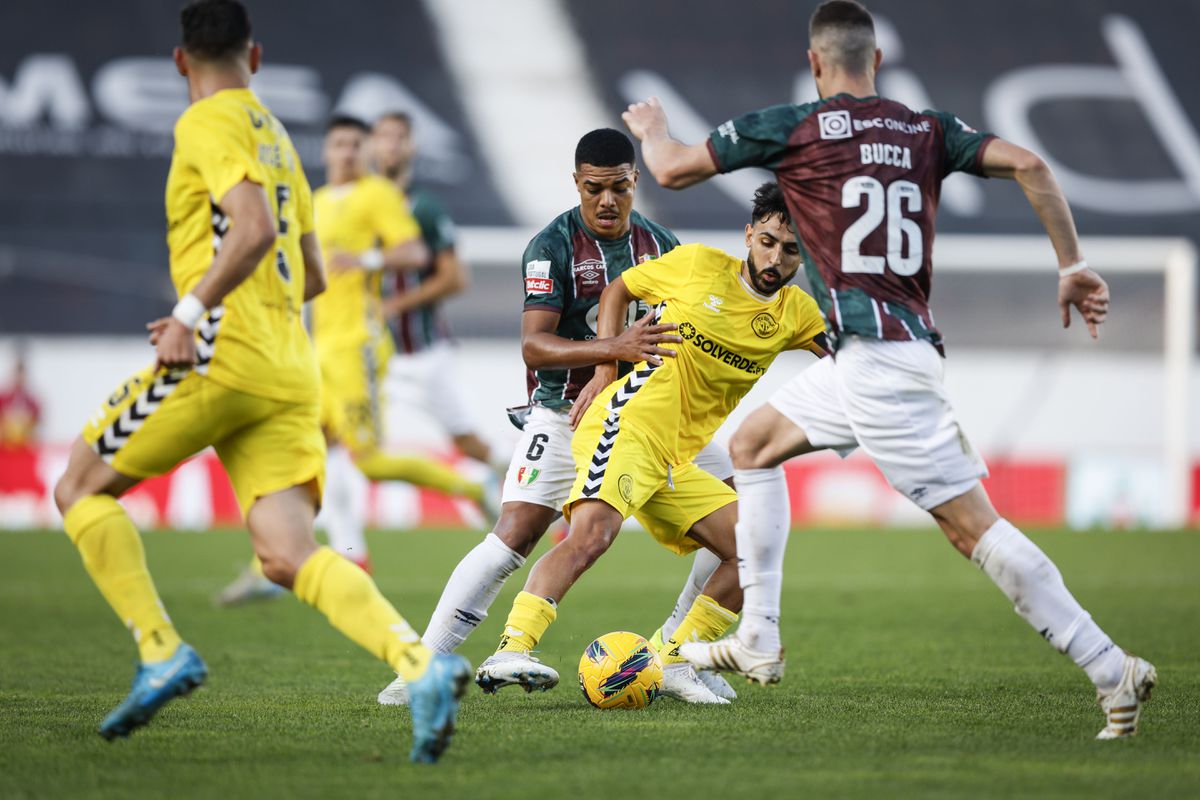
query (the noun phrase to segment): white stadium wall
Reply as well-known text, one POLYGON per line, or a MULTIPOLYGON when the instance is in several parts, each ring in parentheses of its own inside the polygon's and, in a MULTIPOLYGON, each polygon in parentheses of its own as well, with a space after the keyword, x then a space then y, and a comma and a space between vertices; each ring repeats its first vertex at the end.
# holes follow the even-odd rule
MULTIPOLYGON (((1097 351, 952 350, 945 377, 964 429, 977 449, 995 466, 1011 465, 1018 494, 1032 493, 1049 499, 1032 501, 1034 520, 1045 524, 1147 526, 1164 525, 1164 374, 1162 358, 1135 354, 1110 354, 1097 351)), ((150 347, 137 337, 41 337, 26 340, 30 385, 43 404, 39 472, 42 483, 49 486, 64 462, 65 448, 86 420, 127 375, 146 365, 152 357, 150 347)), ((828 455, 793 461, 793 510, 801 522, 927 524, 922 514, 889 490, 861 455, 842 463, 828 455)), ((456 368, 466 404, 485 438, 508 450, 516 437, 503 408, 523 402, 526 383, 516 339, 490 341, 468 340, 459 344, 456 368)), ((208 464, 179 472, 164 495, 142 507, 136 497, 131 502, 144 524, 200 528, 227 515, 211 499, 213 475, 208 464)), ((400 486, 371 490, 372 518, 376 524, 399 527, 421 524, 478 524, 474 510, 400 486)), ((389 439, 395 446, 449 456, 449 447, 434 421, 403 402, 404 388, 389 381, 389 439)), ((775 388, 813 361, 806 353, 782 355, 717 436, 724 442, 739 419, 766 400, 775 388)), ((57 520, 48 498, 0 493, 0 527, 54 525, 57 520)), ((0 385, 10 373, 15 340, 0 338, 0 385)), ((1193 404, 1189 428, 1192 460, 1200 453, 1200 409, 1193 404)), ((1200 373, 1193 370, 1191 397, 1200 397, 1200 373)), ((463 470, 479 469, 474 463, 458 462, 463 470)), ((1189 519, 1197 520, 1194 500, 1189 519)))

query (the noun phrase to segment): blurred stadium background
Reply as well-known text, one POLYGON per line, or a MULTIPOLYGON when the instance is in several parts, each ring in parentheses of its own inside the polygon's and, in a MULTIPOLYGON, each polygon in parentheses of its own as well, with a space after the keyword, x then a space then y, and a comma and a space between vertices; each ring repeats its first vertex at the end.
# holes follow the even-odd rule
MULTIPOLYGON (((1098 345, 1079 327, 1059 329, 1049 243, 1029 248, 1011 236, 1037 234, 1037 221, 1014 186, 954 177, 943 194, 934 305, 948 344, 948 383, 967 432, 992 465, 991 491, 1008 516, 1047 527, 1171 527, 1200 522, 1200 403, 1195 367, 1195 241, 1200 238, 1200 86, 1195 79, 1194 31, 1200 26, 1200 6, 1193 1, 1075 0, 948 4, 931 0, 873 0, 885 62, 880 91, 914 106, 942 108, 1044 154, 1067 189, 1084 236, 1123 237, 1088 244, 1093 262, 1127 261, 1137 272, 1107 272, 1115 307, 1098 345), (1167 336, 1168 300, 1179 312, 1167 336)), ((521 249, 531 233, 577 201, 570 178, 574 142, 591 127, 616 126, 625 103, 652 93, 662 97, 681 137, 693 141, 734 114, 773 103, 813 99, 802 43, 810 3, 746 0, 735 7, 709 0, 514 3, 346 0, 327 9, 266 0, 249 4, 267 63, 252 86, 291 130, 315 187, 323 181, 318 155, 323 123, 335 109, 369 118, 398 108, 414 114, 420 150, 417 179, 442 197, 460 226, 460 248, 473 270, 472 286, 448 305, 470 405, 484 435, 507 448, 515 438, 503 408, 523 401, 525 381, 518 347, 521 249)), ((174 121, 186 104, 186 88, 168 59, 177 34, 177 3, 49 1, 0 6, 0 393, 8 389, 18 357, 27 364, 29 393, 41 404, 36 439, 0 448, 0 527, 55 527, 58 521, 47 493, 80 426, 120 380, 152 358, 141 326, 171 309, 162 200, 174 121)), ((888 489, 867 460, 815 457, 791 465, 795 522, 924 524, 921 514, 888 489)), ((726 244, 743 223, 756 176, 741 173, 683 193, 669 193, 644 174, 637 203, 642 211, 680 231, 682 240, 726 244)), ((237 520, 232 495, 211 458, 203 457, 142 489, 128 502, 141 524, 195 529, 237 520)), ((373 520, 388 527, 472 523, 472 511, 404 486, 372 490, 373 520)), ((432 425, 397 401, 389 415, 396 446, 449 452, 432 425)), ((808 362, 782 357, 733 420, 808 362)))

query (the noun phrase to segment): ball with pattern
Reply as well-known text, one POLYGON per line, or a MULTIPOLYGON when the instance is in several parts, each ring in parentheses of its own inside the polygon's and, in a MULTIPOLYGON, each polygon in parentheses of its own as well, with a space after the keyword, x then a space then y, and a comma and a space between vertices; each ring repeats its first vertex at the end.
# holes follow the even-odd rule
POLYGON ((663 678, 663 667, 658 655, 644 638, 634 633, 622 631, 605 634, 594 641, 584 650, 579 666, 579 679, 581 691, 590 704, 600 709, 637 709, 651 705, 661 689, 663 678))

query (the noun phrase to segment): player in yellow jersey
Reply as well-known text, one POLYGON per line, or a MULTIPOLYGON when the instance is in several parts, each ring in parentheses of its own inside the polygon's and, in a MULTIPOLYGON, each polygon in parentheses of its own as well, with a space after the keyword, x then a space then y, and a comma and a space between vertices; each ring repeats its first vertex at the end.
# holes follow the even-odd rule
POLYGON ((618 379, 615 363, 600 365, 571 410, 572 446, 578 472, 563 512, 571 522, 571 535, 539 559, 512 608, 498 650, 509 664, 531 652, 557 614, 557 604, 577 579, 610 547, 624 520, 634 515, 665 548, 682 555, 704 546, 723 560, 686 617, 660 651, 668 669, 691 669, 677 654, 681 642, 715 639, 728 629, 742 605, 735 550, 736 495, 731 487, 694 466, 693 459, 781 351, 798 348, 824 355, 824 323, 814 300, 799 288, 785 285, 801 266, 800 252, 778 185, 769 182, 758 189, 746 238, 749 254, 743 259, 700 245, 683 245, 625 272, 604 290, 599 306, 598 337, 619 334, 628 304, 636 299, 659 306, 659 322, 677 325, 682 340, 673 356, 656 363, 640 362, 628 376, 618 379))
POLYGON ((205 681, 208 668, 194 649, 182 641, 154 588, 137 531, 116 498, 146 478, 159 475, 208 446, 213 446, 229 474, 266 575, 327 616, 335 627, 402 674, 412 674, 411 690, 421 689, 421 707, 413 702, 413 760, 433 762, 447 746, 469 668, 464 660, 431 653, 364 572, 315 542, 312 523, 321 499, 325 450, 318 422, 318 367, 300 316, 303 302, 324 290, 323 266, 314 230, 310 190, 288 133, 247 86, 262 57, 245 10, 236 0, 198 0, 181 11, 182 43, 173 54, 180 74, 186 76, 191 104, 178 121, 166 196, 171 277, 180 298, 171 316, 149 323, 157 362, 125 382, 84 428, 54 494, 67 531, 93 581, 135 639, 141 660, 129 696, 102 722, 99 731, 107 740, 127 736, 173 698, 184 695, 205 681))
POLYGON ((424 269, 430 255, 403 193, 388 179, 366 171, 365 148, 370 129, 357 118, 342 116, 330 121, 323 151, 328 183, 314 193, 318 240, 330 268, 329 289, 313 303, 313 333, 322 375, 322 421, 331 442, 327 519, 330 539, 335 548, 362 565, 367 566, 361 504, 355 501, 353 468, 357 467, 370 481, 402 481, 470 499, 495 516, 484 485, 431 458, 385 452, 383 446, 383 384, 395 347, 383 310, 383 273, 424 269))
MULTIPOLYGON (((312 327, 321 376, 321 423, 329 443, 328 480, 322 517, 331 547, 370 573, 363 508, 356 471, 373 481, 402 481, 473 500, 494 515, 486 485, 466 478, 452 468, 429 457, 388 453, 383 448, 383 384, 395 345, 382 310, 384 274, 420 269, 427 263, 428 251, 403 194, 391 181, 366 171, 364 147, 369 130, 359 118, 338 115, 328 123, 322 156, 329 181, 313 195, 317 239, 329 269, 328 288, 312 302, 312 327)), ((217 602, 224 606, 278 596, 281 590, 261 575, 257 563, 218 594, 217 602)))

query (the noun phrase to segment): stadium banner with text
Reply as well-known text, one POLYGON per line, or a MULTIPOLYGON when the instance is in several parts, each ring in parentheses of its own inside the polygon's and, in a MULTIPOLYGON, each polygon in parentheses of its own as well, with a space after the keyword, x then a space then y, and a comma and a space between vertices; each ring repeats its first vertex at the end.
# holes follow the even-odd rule
MULTIPOLYGON (((1154 523, 1154 513, 1129 477, 1142 471, 1119 460, 1108 463, 1092 460, 1075 466, 1063 459, 1006 458, 989 460, 990 477, 984 483, 998 511, 1016 523, 1035 527, 1136 528, 1154 523)), ((786 463, 793 526, 798 527, 924 527, 930 524, 927 515, 891 488, 870 460, 858 454, 842 460, 831 454, 818 454, 786 463)), ((211 449, 190 460, 168 474, 145 482, 121 500, 141 529, 167 528, 191 531, 242 526, 242 519, 229 481, 211 449)), ((55 480, 64 470, 69 452, 67 447, 50 446, 38 448, 0 449, 0 529, 42 529, 62 526, 50 494, 55 480)), ((473 504, 405 484, 368 484, 363 481, 368 523, 373 528, 402 529, 435 527, 484 529, 484 518, 473 504)), ((430 453, 460 470, 471 471, 480 465, 440 453, 430 453)), ((1200 526, 1200 503, 1198 499, 1190 513, 1191 526, 1200 526)), ((1193 470, 1194 498, 1200 498, 1200 464, 1193 470)))

